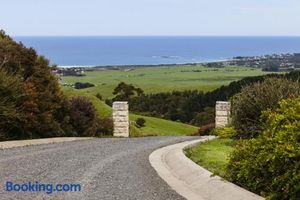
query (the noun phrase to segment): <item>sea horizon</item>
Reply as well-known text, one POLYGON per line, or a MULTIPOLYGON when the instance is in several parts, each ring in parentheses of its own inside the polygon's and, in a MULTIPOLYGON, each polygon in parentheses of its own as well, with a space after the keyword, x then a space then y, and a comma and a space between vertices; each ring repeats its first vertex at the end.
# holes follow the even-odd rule
POLYGON ((300 36, 14 36, 13 38, 21 42, 28 47, 33 47, 40 54, 49 59, 51 64, 55 64, 59 66, 77 66, 81 67, 106 66, 149 65, 162 65, 200 63, 212 62, 228 60, 238 56, 258 56, 274 54, 296 53, 300 53, 300 36))

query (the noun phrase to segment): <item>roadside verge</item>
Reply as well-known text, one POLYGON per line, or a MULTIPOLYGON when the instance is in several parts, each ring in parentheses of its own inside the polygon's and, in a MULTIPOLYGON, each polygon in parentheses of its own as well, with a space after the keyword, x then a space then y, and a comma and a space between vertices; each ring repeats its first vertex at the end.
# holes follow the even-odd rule
POLYGON ((0 149, 5 149, 19 147, 34 145, 48 144, 52 143, 65 142, 73 141, 82 140, 92 139, 92 137, 59 137, 55 138, 51 138, 39 139, 26 140, 22 140, 8 141, 0 142, 0 149))
POLYGON ((214 138, 211 136, 207 136, 197 140, 188 141, 164 147, 157 150, 150 154, 149 159, 152 166, 157 172, 159 176, 169 184, 169 186, 182 196, 189 200, 259 200, 263 198, 240 187, 222 179, 218 176, 212 176, 212 173, 201 167, 185 156, 183 149, 214 138))

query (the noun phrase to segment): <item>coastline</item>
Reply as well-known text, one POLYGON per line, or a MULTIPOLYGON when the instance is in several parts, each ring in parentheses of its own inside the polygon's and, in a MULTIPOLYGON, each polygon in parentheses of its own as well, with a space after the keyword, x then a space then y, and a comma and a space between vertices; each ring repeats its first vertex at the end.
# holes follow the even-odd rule
POLYGON ((129 65, 131 64, 110 65, 57 65, 58 68, 111 68, 128 67, 133 67, 131 68, 140 67, 164 67, 175 66, 179 66, 190 65, 188 66, 195 65, 202 65, 210 63, 214 63, 227 62, 233 60, 233 58, 229 58, 231 59, 221 59, 209 61, 197 62, 191 62, 179 63, 161 64, 135 64, 129 65))
POLYGON ((224 67, 229 66, 236 66, 256 68, 260 68, 266 71, 280 72, 281 71, 291 71, 296 70, 300 68, 300 53, 282 53, 280 54, 275 54, 256 56, 238 56, 226 59, 220 59, 208 62, 177 63, 171 64, 155 64, 133 65, 129 65, 125 64, 123 65, 72 65, 68 66, 64 65, 58 65, 57 67, 62 70, 76 70, 74 71, 83 70, 81 71, 88 70, 123 70, 127 71, 135 68, 158 67, 165 67, 188 66, 202 66, 216 68, 224 67))

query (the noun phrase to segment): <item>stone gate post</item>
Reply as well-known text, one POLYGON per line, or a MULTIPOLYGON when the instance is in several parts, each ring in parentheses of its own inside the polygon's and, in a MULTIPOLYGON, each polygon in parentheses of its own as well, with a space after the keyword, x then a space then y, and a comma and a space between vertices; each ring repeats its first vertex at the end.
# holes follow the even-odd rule
POLYGON ((230 123, 231 111, 231 106, 230 102, 224 101, 218 101, 217 100, 215 109, 216 111, 216 115, 215 122, 216 128, 220 128, 224 127, 230 123))
POLYGON ((113 102, 113 114, 114 132, 114 136, 119 137, 129 137, 129 117, 128 106, 128 102, 122 101, 116 101, 118 102, 113 102))

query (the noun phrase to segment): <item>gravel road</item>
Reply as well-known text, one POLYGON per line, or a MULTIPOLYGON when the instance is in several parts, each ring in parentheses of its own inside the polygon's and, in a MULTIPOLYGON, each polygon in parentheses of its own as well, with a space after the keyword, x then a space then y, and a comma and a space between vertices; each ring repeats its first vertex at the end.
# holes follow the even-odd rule
POLYGON ((0 150, 0 199, 88 199, 93 199, 97 200, 108 199, 118 199, 122 200, 129 199, 148 200, 152 199, 159 200, 175 200, 183 198, 174 191, 159 177, 151 166, 148 159, 150 153, 158 148, 179 142, 198 138, 194 137, 146 137, 144 138, 133 138, 129 139, 119 138, 107 138, 42 145, 0 150), (51 194, 47 194, 44 192, 9 192, 5 191, 5 185, 6 181, 21 184, 30 182, 48 183, 53 184, 64 183, 77 183, 81 184, 81 192, 55 192, 51 194))

